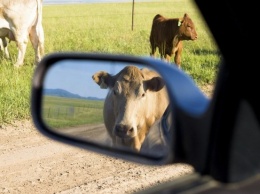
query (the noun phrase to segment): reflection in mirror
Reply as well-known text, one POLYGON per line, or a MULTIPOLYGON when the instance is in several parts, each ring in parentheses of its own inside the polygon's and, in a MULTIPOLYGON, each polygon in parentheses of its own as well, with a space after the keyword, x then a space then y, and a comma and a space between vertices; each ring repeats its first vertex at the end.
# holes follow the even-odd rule
POLYGON ((78 138, 108 146, 117 147, 147 154, 151 154, 157 156, 166 156, 169 152, 169 146, 170 142, 167 135, 171 126, 169 114, 166 110, 169 103, 168 95, 164 81, 157 72, 140 64, 131 64, 119 62, 104 61, 70 60, 57 61, 48 71, 44 81, 43 95, 43 119, 52 130, 58 133, 68 136, 78 138), (161 119, 163 114, 166 119, 161 119))

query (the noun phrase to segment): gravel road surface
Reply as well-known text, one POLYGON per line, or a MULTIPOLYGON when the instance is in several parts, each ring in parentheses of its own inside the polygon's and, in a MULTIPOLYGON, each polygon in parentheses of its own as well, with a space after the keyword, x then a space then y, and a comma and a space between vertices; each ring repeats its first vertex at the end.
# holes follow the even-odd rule
POLYGON ((0 193, 22 193, 26 194, 33 193, 35 194, 40 193, 62 193, 67 194, 74 193, 119 193, 133 193, 154 185, 171 180, 191 172, 193 170, 190 166, 182 164, 178 164, 163 166, 146 166, 121 160, 121 159, 109 157, 67 145, 48 139, 38 132, 30 120, 23 120, 10 125, 2 126, 0 128, 0 193))

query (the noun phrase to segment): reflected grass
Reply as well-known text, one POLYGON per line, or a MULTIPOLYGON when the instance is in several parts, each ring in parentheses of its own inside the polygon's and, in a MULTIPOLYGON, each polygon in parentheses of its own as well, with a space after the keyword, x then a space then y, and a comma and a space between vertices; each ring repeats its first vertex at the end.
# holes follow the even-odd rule
POLYGON ((96 124, 103 123, 103 111, 104 101, 98 100, 90 100, 73 98, 69 98, 50 96, 44 96, 43 103, 43 118, 47 125, 51 127, 56 129, 63 128, 73 127, 81 125, 96 124))

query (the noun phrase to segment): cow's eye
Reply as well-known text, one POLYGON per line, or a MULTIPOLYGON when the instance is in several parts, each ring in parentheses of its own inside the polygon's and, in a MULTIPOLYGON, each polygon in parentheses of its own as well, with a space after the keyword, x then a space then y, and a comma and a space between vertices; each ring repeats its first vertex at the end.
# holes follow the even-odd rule
POLYGON ((117 91, 115 90, 113 90, 113 94, 116 95, 117 95, 117 91))
POLYGON ((143 92, 142 97, 145 97, 145 93, 144 94, 143 92))

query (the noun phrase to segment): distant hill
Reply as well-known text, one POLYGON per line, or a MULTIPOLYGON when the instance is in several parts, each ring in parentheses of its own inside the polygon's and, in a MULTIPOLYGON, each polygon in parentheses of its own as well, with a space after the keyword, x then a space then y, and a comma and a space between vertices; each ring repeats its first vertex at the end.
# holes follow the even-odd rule
POLYGON ((100 98, 94 97, 83 97, 77 94, 74 94, 65 90, 61 89, 44 89, 44 95, 53 96, 61 97, 72 98, 82 99, 95 100, 105 100, 100 98))

